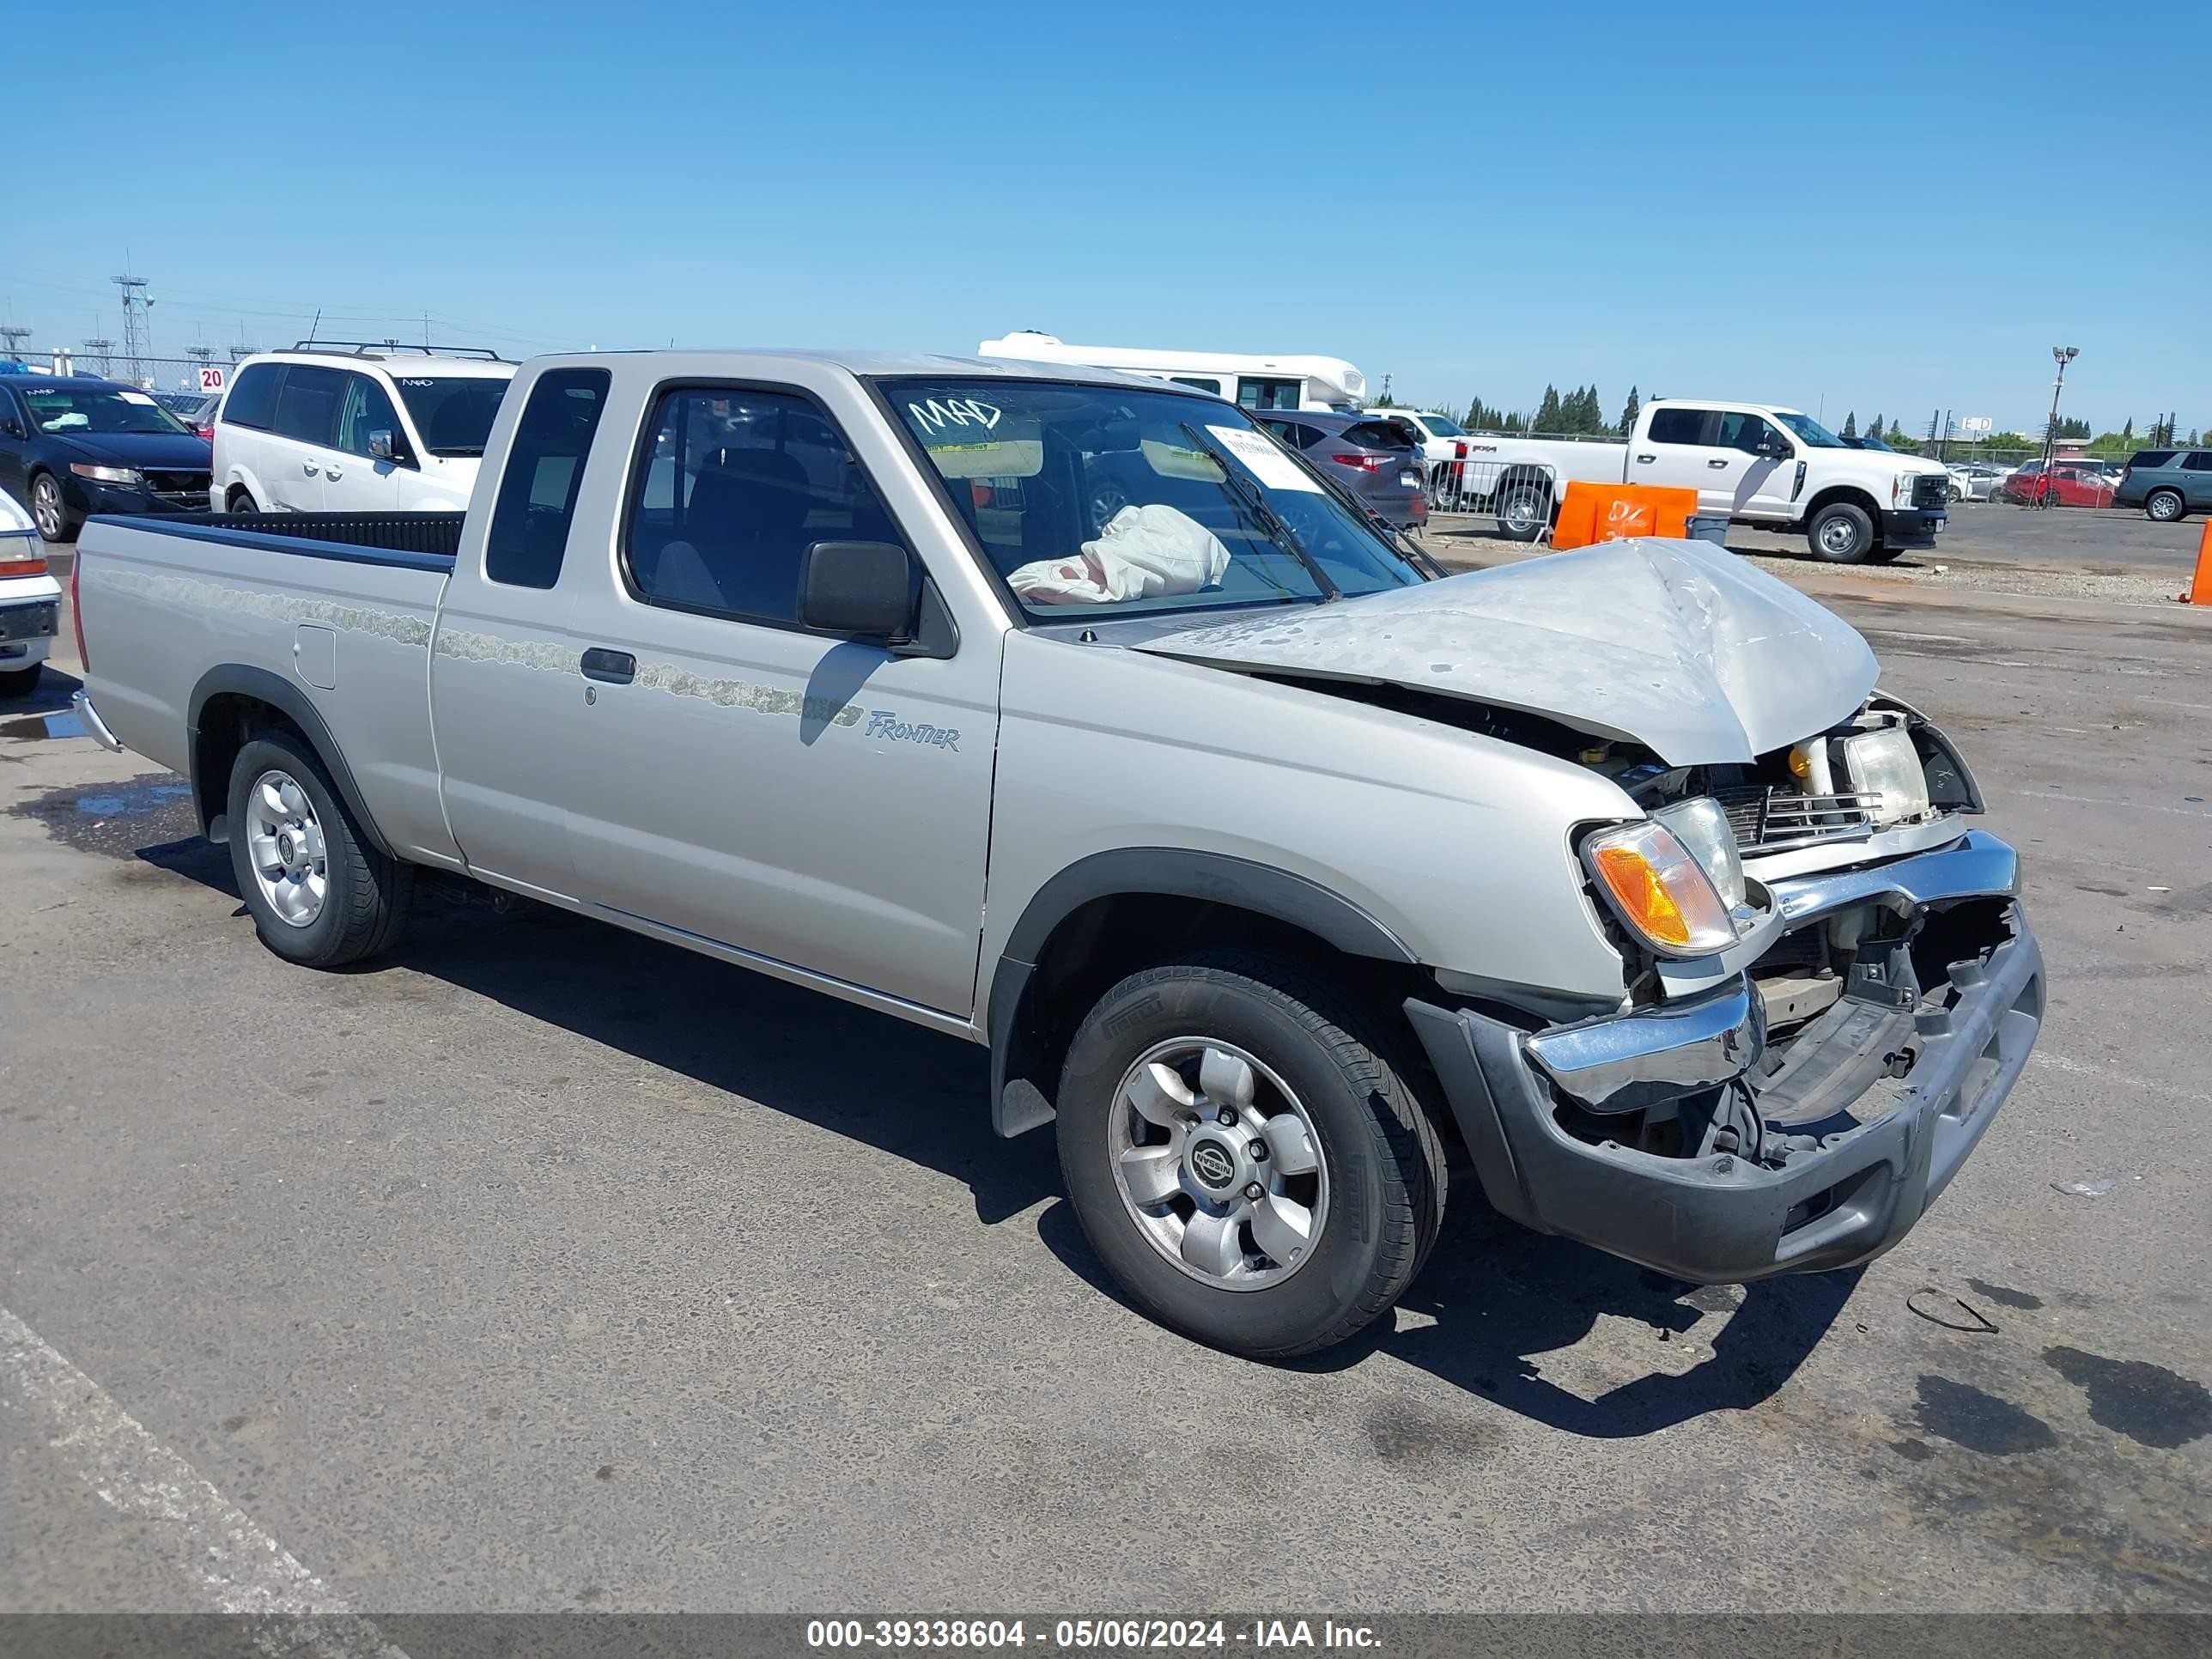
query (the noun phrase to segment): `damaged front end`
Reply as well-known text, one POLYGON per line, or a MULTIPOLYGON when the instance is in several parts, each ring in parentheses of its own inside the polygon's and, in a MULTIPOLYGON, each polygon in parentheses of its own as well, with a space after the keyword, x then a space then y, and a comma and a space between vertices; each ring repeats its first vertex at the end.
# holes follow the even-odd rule
POLYGON ((1720 1283, 1847 1266, 1878 1255, 1906 1232, 1970 1154, 2019 1075, 2039 1031, 2045 997, 2041 956, 2019 904, 2018 858, 2008 845, 1960 821, 1981 805, 1972 779, 1948 741, 1908 706, 1875 696, 1844 725, 1741 767, 1666 768, 1649 755, 1585 752, 1583 763, 1609 772, 1705 868, 1726 915, 1703 919, 1686 904, 1656 921, 1607 888, 1608 872, 1585 852, 1594 892, 1636 974, 1620 1011, 1534 1030, 1509 1008, 1407 1004, 1493 1205, 1528 1226, 1577 1238, 1682 1279, 1720 1283), (1665 933, 1671 916, 1690 943, 1665 933))

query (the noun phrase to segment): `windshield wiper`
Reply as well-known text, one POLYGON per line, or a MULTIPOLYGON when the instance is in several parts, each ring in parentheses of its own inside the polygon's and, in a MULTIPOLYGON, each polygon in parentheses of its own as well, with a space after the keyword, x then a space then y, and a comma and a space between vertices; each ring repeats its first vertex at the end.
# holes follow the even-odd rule
POLYGON ((1255 480, 1247 476, 1232 459, 1209 443, 1193 425, 1182 422, 1181 430, 1195 447, 1223 469, 1224 476, 1257 519, 1271 540, 1301 562, 1319 589, 1323 604, 1342 599, 1342 593, 1284 520, 1273 508, 1255 480))

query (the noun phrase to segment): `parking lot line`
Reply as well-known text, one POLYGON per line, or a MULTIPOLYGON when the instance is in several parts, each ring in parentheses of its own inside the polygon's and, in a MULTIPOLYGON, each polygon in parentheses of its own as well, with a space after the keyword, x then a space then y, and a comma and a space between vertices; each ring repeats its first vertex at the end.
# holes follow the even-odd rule
POLYGON ((328 1659, 407 1659, 369 1620, 353 1613, 332 1590, 174 1452, 159 1442, 108 1394, 9 1311, 0 1307, 0 1398, 44 1418, 53 1432, 47 1443, 107 1505, 142 1526, 141 1536, 174 1560, 218 1612, 269 1619, 272 1624, 255 1641, 265 1651, 328 1659))

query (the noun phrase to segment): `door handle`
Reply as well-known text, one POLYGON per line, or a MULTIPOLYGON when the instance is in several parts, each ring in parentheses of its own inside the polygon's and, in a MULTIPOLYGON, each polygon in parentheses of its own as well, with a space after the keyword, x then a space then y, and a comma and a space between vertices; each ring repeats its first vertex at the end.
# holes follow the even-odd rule
POLYGON ((635 678, 636 662, 634 654, 592 647, 583 651, 580 661, 581 672, 586 678, 610 684, 629 684, 635 678))
POLYGON ((1656 460, 1656 455, 1651 453, 1643 453, 1636 455, 1635 459, 1638 464, 1644 465, 1653 464, 1656 460))
POLYGON ((1729 460, 1724 458, 1715 458, 1709 459, 1706 464, 1710 469, 1724 469, 1730 465, 1729 460))
POLYGON ((335 481, 342 477, 342 472, 337 467, 325 465, 324 474, 326 479, 335 481))

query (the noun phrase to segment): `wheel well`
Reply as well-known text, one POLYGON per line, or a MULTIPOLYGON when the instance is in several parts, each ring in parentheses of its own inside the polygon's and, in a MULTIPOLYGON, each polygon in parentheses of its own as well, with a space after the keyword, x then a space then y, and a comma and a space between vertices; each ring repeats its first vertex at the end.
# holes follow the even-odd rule
POLYGON ((1881 533, 1881 508, 1873 496, 1861 487, 1846 484, 1829 486, 1816 494, 1804 508, 1802 522, 1808 526, 1817 514, 1830 506, 1840 503, 1858 507, 1868 514, 1877 540, 1881 533))
POLYGON ((1174 894, 1114 893, 1093 898, 1072 909, 1048 933, 1001 1030, 994 1008, 993 1038, 1004 1052, 1004 1078, 995 1110, 1002 1133, 1015 1133, 1050 1118, 1067 1048, 1085 1018, 1105 991, 1133 972, 1175 962, 1195 949, 1239 946, 1265 950, 1307 963, 1331 968, 1392 1027, 1406 1028, 1401 1005, 1409 994, 1434 994, 1434 984, 1413 964, 1355 955, 1301 926, 1238 905, 1174 894))
POLYGON ((216 832, 217 823, 227 811, 230 774, 239 752, 251 738, 267 730, 281 731, 301 741, 313 752, 319 752, 313 740, 286 712, 261 699, 240 693, 219 693, 209 697, 200 708, 192 741, 191 778, 203 833, 219 842, 228 837, 216 832))
POLYGON ((249 500, 252 499, 250 490, 243 483, 234 482, 226 488, 224 501, 228 509, 242 496, 249 500))

